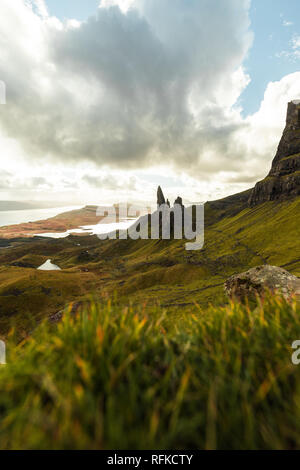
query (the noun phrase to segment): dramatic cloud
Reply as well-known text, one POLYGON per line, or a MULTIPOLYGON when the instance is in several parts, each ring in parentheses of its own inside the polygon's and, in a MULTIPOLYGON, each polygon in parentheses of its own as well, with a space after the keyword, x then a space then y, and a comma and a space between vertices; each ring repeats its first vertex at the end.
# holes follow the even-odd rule
MULTIPOLYGON (((250 186, 267 172, 284 124, 287 101, 300 97, 299 73, 290 75, 277 82, 269 84, 259 111, 246 119, 242 117, 239 98, 251 79, 243 70, 243 62, 252 43, 252 34, 249 28, 249 0, 101 0, 97 14, 83 23, 70 19, 63 23, 49 14, 44 0, 2 0, 0 23, 0 79, 6 83, 8 103, 0 108, 0 141, 5 159, 1 165, 9 174, 1 174, 0 187, 56 188, 57 194, 69 190, 78 190, 79 197, 97 189, 102 197, 110 190, 112 197, 138 194, 138 198, 149 197, 157 182, 154 177, 147 181, 146 172, 169 176, 169 186, 172 197, 183 188, 188 197, 213 198, 250 186), (170 183, 175 174, 179 181, 170 183)), ((298 54, 299 42, 295 36, 292 46, 293 55, 298 54)))
POLYGON ((283 77, 280 81, 269 83, 265 92, 260 108, 258 112, 248 117, 245 121, 246 128, 240 130, 235 137, 236 145, 240 153, 246 155, 247 159, 243 161, 239 173, 241 180, 247 181, 247 176, 253 175, 253 181, 256 181, 258 177, 264 177, 270 168, 271 161, 274 156, 285 125, 287 107, 287 103, 292 100, 300 98, 300 71, 283 77))
POLYGON ((3 52, 0 61, 0 75, 7 84, 8 103, 0 118, 1 125, 9 135, 20 142, 28 155, 48 160, 54 159, 66 162, 87 160, 120 168, 140 167, 162 161, 185 166, 191 170, 196 168, 203 173, 215 172, 219 165, 227 164, 234 169, 238 156, 231 146, 231 138, 240 127, 239 111, 231 109, 248 80, 240 66, 251 43, 248 14, 248 0, 228 0, 220 5, 219 0, 136 0, 132 2, 103 1, 97 15, 82 23, 71 21, 64 24, 49 16, 43 0, 32 2, 3 0, 1 7, 0 31, 0 47, 3 52))

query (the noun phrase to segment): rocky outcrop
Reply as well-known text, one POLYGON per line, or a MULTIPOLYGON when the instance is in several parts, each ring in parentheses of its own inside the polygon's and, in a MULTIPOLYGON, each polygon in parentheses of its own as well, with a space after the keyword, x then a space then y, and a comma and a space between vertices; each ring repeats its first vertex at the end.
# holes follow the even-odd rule
POLYGON ((264 180, 256 184, 255 188, 254 188, 250 197, 249 202, 250 207, 253 207, 264 202, 278 200, 282 200, 290 198, 296 196, 300 195, 300 172, 282 177, 271 177, 269 176, 264 180))
POLYGON ((249 205, 252 207, 263 202, 275 200, 281 200, 295 196, 300 195, 300 100, 296 100, 289 103, 287 113, 286 125, 275 156, 270 173, 265 179, 257 183, 255 187, 252 191, 249 200, 249 205))
POLYGON ((230 297, 242 300, 246 298, 253 299, 257 296, 261 296, 268 291, 273 293, 278 292, 282 294, 286 299, 290 299, 293 295, 300 299, 300 279, 281 268, 275 266, 263 265, 251 269, 246 272, 232 276, 225 282, 224 286, 226 294, 230 297))
POLYGON ((158 186, 157 193, 157 205, 158 207, 161 206, 161 205, 166 203, 164 195, 162 190, 160 186, 158 186))
POLYGON ((178 196, 174 202, 174 206, 176 204, 182 206, 180 207, 184 207, 183 205, 183 201, 181 197, 178 196))
MULTIPOLYGON (((161 187, 159 186, 158 185, 157 194, 157 207, 159 208, 160 206, 165 204, 170 208, 171 205, 170 204, 169 199, 166 200, 161 187)), ((182 198, 178 196, 175 201, 173 205, 177 204, 183 207, 183 202, 182 198)))

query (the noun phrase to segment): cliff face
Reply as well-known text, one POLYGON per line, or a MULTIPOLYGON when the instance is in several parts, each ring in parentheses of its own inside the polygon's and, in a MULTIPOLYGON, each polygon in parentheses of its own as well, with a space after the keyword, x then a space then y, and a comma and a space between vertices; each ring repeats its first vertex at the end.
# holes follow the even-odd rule
POLYGON ((252 191, 249 200, 249 205, 252 206, 268 201, 279 199, 284 199, 295 196, 300 195, 300 100, 295 100, 288 104, 286 125, 275 156, 270 173, 265 179, 257 183, 255 187, 252 191))

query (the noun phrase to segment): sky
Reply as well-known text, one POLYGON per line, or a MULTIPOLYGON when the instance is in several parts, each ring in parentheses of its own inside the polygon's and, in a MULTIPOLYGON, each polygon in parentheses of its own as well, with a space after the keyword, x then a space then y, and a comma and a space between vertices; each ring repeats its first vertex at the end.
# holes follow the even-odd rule
POLYGON ((300 4, 298 0, 256 0, 252 2, 250 12, 251 28, 254 34, 254 38, 253 45, 244 63, 244 66, 247 72, 251 77, 251 82, 242 95, 241 102, 244 109, 244 115, 250 114, 258 110, 266 88, 269 82, 278 81, 287 75, 299 70, 299 54, 293 55, 292 44, 293 39, 299 37, 300 31, 300 4))
POLYGON ((300 3, 296 0, 137 0, 2 0, 0 22, 0 83, 6 87, 6 105, 0 105, 0 200, 50 200, 76 204, 154 201, 158 183, 162 186, 170 200, 180 195, 187 201, 197 202, 215 199, 247 189, 267 174, 284 126, 287 102, 300 97, 300 3))

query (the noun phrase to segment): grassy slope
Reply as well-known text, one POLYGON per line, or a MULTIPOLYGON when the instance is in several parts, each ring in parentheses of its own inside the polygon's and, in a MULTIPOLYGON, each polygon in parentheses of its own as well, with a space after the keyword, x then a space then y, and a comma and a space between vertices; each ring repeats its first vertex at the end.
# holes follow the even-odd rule
MULTIPOLYGON (((139 241, 109 242, 104 254, 114 256, 121 254, 119 267, 121 271, 119 276, 121 287, 114 283, 112 287, 116 286, 119 293, 135 298, 151 300, 155 298, 164 304, 182 307, 197 302, 204 305, 211 301, 224 302, 222 282, 230 275, 247 269, 253 266, 266 263, 287 267, 294 275, 300 275, 300 245, 299 241, 300 229, 298 222, 300 214, 300 198, 296 200, 277 204, 272 202, 264 204, 253 209, 246 209, 233 216, 228 216, 213 224, 207 224, 205 232, 205 245, 203 250, 196 252, 189 252, 184 250, 184 243, 180 241, 139 241)), ((207 222, 212 218, 208 208, 207 222)))
POLYGON ((299 403, 300 381, 299 368, 291 363, 292 342, 300 337, 299 304, 289 304, 278 298, 271 298, 254 310, 235 304, 222 308, 211 308, 186 317, 184 322, 174 324, 167 320, 173 313, 166 311, 164 319, 159 313, 142 307, 121 309, 109 304, 103 307, 94 304, 73 318, 68 313, 58 326, 43 325, 27 340, 16 347, 12 338, 8 344, 8 364, 0 369, 0 410, 0 449, 145 449, 150 448, 197 449, 300 449, 300 410, 299 403))
POLYGON ((12 329, 7 341, 8 364, 0 369, 0 442, 1 449, 40 448, 86 449, 101 448, 174 448, 263 449, 300 448, 299 369, 291 363, 291 343, 300 337, 299 304, 289 304, 277 298, 268 299, 254 310, 237 304, 226 306, 222 283, 228 276, 264 262, 284 266, 296 275, 300 275, 299 219, 300 202, 300 198, 289 202, 267 203, 253 209, 237 210, 234 204, 227 207, 207 206, 205 248, 197 252, 184 251, 184 241, 138 240, 120 240, 101 242, 95 237, 71 238, 64 240, 35 240, 15 244, 0 251, 0 331, 6 334, 12 324, 16 324, 15 335, 12 329), (117 292, 117 301, 113 307, 105 302, 86 305, 75 319, 67 314, 61 324, 53 325, 47 322, 36 329, 36 323, 44 317, 61 309, 66 302, 88 298, 91 292, 101 299, 117 292), (48 258, 63 268, 60 272, 41 272, 34 269, 48 258), (19 344, 20 337, 33 330, 33 334, 19 344))
POLYGON ((116 292, 121 303, 140 303, 159 304, 172 310, 174 316, 181 316, 196 309, 195 302, 205 306, 212 302, 219 305, 226 302, 223 291, 223 283, 228 276, 260 264, 267 263, 285 267, 294 274, 300 276, 300 228, 298 223, 300 214, 300 198, 287 202, 269 202, 251 209, 240 210, 240 201, 231 203, 225 207, 206 206, 206 217, 205 245, 203 250, 191 252, 184 250, 184 241, 140 240, 118 240, 101 242, 95 237, 71 237, 61 240, 35 240, 24 243, 16 243, 13 247, 0 250, 0 333, 6 334, 12 321, 17 321, 17 327, 26 330, 32 327, 32 320, 55 312, 64 307, 66 301, 85 299, 90 292, 99 298, 116 292), (40 272, 33 269, 43 263, 47 258, 51 258, 53 262, 64 269, 60 272, 40 272))

